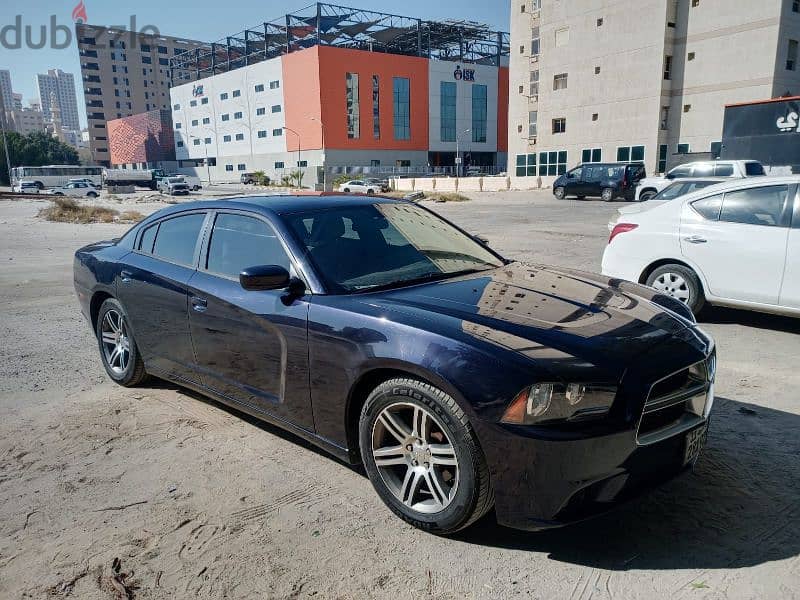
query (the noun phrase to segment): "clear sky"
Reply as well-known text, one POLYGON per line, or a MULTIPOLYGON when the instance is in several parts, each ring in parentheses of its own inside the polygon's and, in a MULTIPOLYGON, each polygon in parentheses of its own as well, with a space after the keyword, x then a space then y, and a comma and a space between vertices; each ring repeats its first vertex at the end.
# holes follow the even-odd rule
MULTIPOLYGON (((150 25, 157 27, 162 34, 206 41, 213 41, 309 5, 309 0, 269 0, 260 2, 248 0, 139 0, 131 3, 109 0, 84 0, 89 24, 130 26, 131 16, 135 14, 137 29, 150 25)), ((72 11, 79 0, 1 0, 3 8, 0 12, 0 31, 9 26, 15 29, 16 19, 21 18, 21 49, 8 48, 3 42, 15 42, 15 31, 7 30, 4 38, 0 35, 0 69, 10 69, 14 92, 23 94, 24 102, 37 96, 35 75, 50 68, 59 68, 75 75, 81 123, 85 126, 85 112, 77 47, 74 38, 69 48, 53 49, 49 44, 40 49, 30 49, 25 39, 26 27, 30 28, 34 46, 41 37, 41 27, 46 26, 47 35, 51 35, 51 20, 54 16, 57 24, 69 26, 73 38, 72 11)), ((330 3, 426 19, 459 19, 486 23, 491 29, 509 31, 509 2, 505 0, 405 0, 401 2, 382 0, 337 0, 330 3)), ((63 44, 65 39, 62 31, 56 43, 63 44)))

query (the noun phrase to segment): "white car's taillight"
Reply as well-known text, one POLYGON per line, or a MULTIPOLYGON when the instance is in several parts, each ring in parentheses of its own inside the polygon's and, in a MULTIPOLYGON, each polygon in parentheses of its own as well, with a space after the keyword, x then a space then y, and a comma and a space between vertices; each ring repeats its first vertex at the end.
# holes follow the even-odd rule
POLYGON ((623 233, 629 232, 637 228, 639 224, 625 223, 617 223, 611 232, 608 242, 609 244, 613 241, 615 237, 623 233))

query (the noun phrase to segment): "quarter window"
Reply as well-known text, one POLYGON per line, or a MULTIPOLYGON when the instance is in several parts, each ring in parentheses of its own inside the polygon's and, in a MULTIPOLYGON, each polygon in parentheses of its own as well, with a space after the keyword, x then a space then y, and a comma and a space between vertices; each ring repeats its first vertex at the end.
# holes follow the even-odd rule
POLYGON ((193 264, 194 253, 198 237, 205 218, 205 214, 199 213, 168 219, 159 224, 152 251, 153 255, 168 261, 189 266, 193 264))
POLYGON ((719 218, 720 210, 722 206, 722 194, 717 195, 702 199, 692 203, 692 207, 702 216, 706 219, 713 221, 717 221, 719 218))
POLYGON ((788 186, 783 185, 754 188, 731 192, 725 194, 719 220, 727 222, 775 227, 781 225, 783 211, 788 192, 788 186))
POLYGON ((209 246, 206 268, 212 272, 237 279, 241 271, 249 267, 264 265, 279 265, 289 269, 289 260, 274 230, 266 223, 256 218, 232 214, 219 214, 216 218, 209 246))

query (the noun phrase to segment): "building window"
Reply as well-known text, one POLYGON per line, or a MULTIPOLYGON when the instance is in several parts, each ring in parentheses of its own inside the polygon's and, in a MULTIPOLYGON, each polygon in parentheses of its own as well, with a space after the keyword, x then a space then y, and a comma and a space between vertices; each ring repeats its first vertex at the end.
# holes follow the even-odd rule
POLYGON ((667 130, 669 122, 669 106, 662 106, 661 110, 660 127, 661 130, 667 130))
POLYGON ((244 139, 244 134, 242 133, 237 133, 235 136, 235 140, 238 141, 243 141, 244 139))
POLYGON ((245 171, 246 169, 246 164, 241 163, 237 165, 237 170, 240 171, 245 171))
POLYGON ((346 100, 347 122, 347 131, 348 139, 358 139, 360 136, 359 76, 358 74, 347 72, 346 75, 346 100))
POLYGON ((598 18, 596 22, 597 27, 601 27, 602 26, 604 21, 603 18, 598 18))
POLYGON ((141 62, 144 64, 151 64, 152 62, 151 58, 148 56, 142 56, 141 58, 141 62))
POLYGON ((228 93, 221 93, 220 96, 220 100, 223 101, 228 99, 228 93))
MULTIPOLYGON (((532 28, 531 53, 532 56, 538 56, 540 53, 540 29, 541 28, 537 27, 532 28)), ((524 52, 524 47, 521 47, 521 51, 524 52)))
POLYGON ((209 125, 210 123, 210 118, 207 117, 202 119, 202 123, 205 125, 209 125))
POLYGON ((273 137, 279 137, 283 135, 283 130, 280 128, 276 129, 273 129, 272 133, 273 137))
POLYGON ((594 72, 596 75, 600 74, 601 70, 601 68, 600 66, 596 66, 595 65, 594 72))
POLYGON ((177 142, 177 147, 180 148, 184 147, 184 142, 180 141, 177 142))
POLYGON ((258 84, 256 85, 255 85, 254 89, 256 93, 264 92, 265 88, 264 84, 258 84))
POLYGON ((688 61, 692 61, 694 60, 696 55, 695 52, 689 52, 687 55, 687 59, 688 61))
POLYGON ((407 78, 395 77, 393 80, 393 120, 394 138, 397 140, 410 140, 410 80, 407 78))
POLYGON ((269 85, 270 89, 274 90, 275 89, 279 89, 280 87, 280 81, 278 80, 273 80, 275 81, 271 81, 269 85))
POLYGON ((690 104, 684 104, 683 107, 683 112, 686 113, 690 112, 692 105, 690 104))
POLYGON ((721 154, 722 147, 722 143, 718 141, 714 141, 716 142, 711 142, 710 147, 710 152, 714 160, 720 158, 721 154))
POLYGON ((176 122, 175 125, 175 129, 181 129, 182 127, 182 123, 180 122, 176 122))
POLYGON ((645 155, 645 148, 642 144, 637 146, 619 147, 617 149, 617 162, 639 162, 644 161, 645 155))
POLYGON ((207 145, 211 144, 212 143, 212 139, 209 137, 208 137, 204 139, 204 143, 207 145))
POLYGON ((223 142, 226 143, 231 142, 232 138, 231 135, 224 135, 223 138, 223 142))
POLYGON ((199 146, 201 142, 199 138, 195 138, 193 141, 193 145, 198 146, 199 146))
POLYGON ((370 164, 371 167, 380 167, 381 163, 382 162, 378 159, 371 159, 370 164))
POLYGON ((559 151, 555 152, 539 152, 539 176, 553 176, 560 175, 566 172, 567 158, 567 151, 559 151))
POLYGON ((537 154, 520 154, 516 156, 516 169, 515 173, 517 177, 536 176, 537 172, 537 154))
POLYGON ((792 3, 792 11, 796 13, 800 13, 800 0, 794 0, 792 3))
POLYGON ((442 142, 456 142, 456 112, 457 86, 455 82, 442 81, 440 84, 440 138, 442 142))
POLYGON ((472 141, 475 143, 485 143, 487 140, 487 122, 488 118, 487 109, 488 105, 487 94, 487 85, 472 84, 472 141))
POLYGON ((268 132, 265 130, 260 130, 259 132, 258 130, 257 137, 260 138, 265 138, 268 136, 268 132))
POLYGON ((307 160, 299 160, 301 161, 297 161, 297 167, 301 168, 305 168, 309 165, 308 164, 307 160))
POLYGON ((530 139, 534 139, 537 137, 538 115, 538 111, 529 111, 529 132, 528 136, 530 139))
POLYGON ((221 119, 223 122, 228 121, 229 121, 230 117, 230 115, 226 113, 221 115, 221 119))
POLYGON ((226 172, 232 172, 234 169, 233 165, 231 164, 226 164, 225 167, 226 172))
POLYGON ((664 72, 663 76, 664 80, 671 80, 672 60, 672 56, 668 55, 664 59, 664 72))
POLYGON ((234 115, 234 119, 238 120, 243 118, 243 113, 241 112, 235 112, 234 115))
POLYGON ((701 0, 693 0, 691 1, 691 5, 694 9, 694 7, 699 7, 700 1, 701 0))
POLYGON ((657 173, 662 173, 666 172, 667 157, 668 147, 665 143, 659 146, 658 160, 657 169, 657 173))
POLYGON ((373 90, 372 94, 373 104, 373 135, 374 139, 380 139, 380 96, 379 75, 373 75, 372 78, 373 90))
POLYGON ((563 89, 567 89, 568 77, 568 73, 563 73, 554 75, 553 84, 553 89, 554 91, 563 89))
POLYGON ((281 113, 282 109, 281 105, 274 105, 271 107, 271 111, 274 115, 274 113, 281 113))
POLYGON ((530 72, 530 96, 538 99, 539 89, 539 70, 537 69, 530 72))
POLYGON ((679 143, 677 146, 677 153, 680 154, 688 154, 690 151, 690 145, 685 143, 679 143))
POLYGON ((593 113, 592 116, 592 121, 594 122, 599 120, 599 113, 593 113))
POLYGON ((788 40, 787 51, 786 69, 794 72, 797 68, 798 48, 798 40, 788 40))
POLYGON ((196 119, 194 120, 192 120, 191 123, 192 126, 195 127, 199 125, 199 121, 196 119))
POLYGON ((566 118, 557 118, 552 120, 552 133, 555 134, 566 133, 566 118))
POLYGON ((569 27, 566 27, 555 30, 555 47, 562 47, 566 46, 569 42, 569 27))
POLYGON ((239 90, 233 90, 232 95, 233 98, 236 98, 241 96, 241 91, 239 90))
POLYGON ((581 163, 597 163, 602 161, 602 150, 599 148, 595 148, 591 149, 582 149, 582 158, 581 163))
POLYGON ((207 97, 205 97, 201 99, 201 104, 204 105, 208 104, 209 100, 207 97))
POLYGON ((197 101, 195 100, 191 100, 190 103, 190 107, 196 107, 197 105, 197 101))
POLYGON ((278 161, 274 163, 274 168, 277 169, 284 169, 285 167, 285 166, 284 162, 280 161, 278 161))
POLYGON ((262 116, 266 114, 266 110, 264 107, 260 107, 256 109, 256 116, 262 116))

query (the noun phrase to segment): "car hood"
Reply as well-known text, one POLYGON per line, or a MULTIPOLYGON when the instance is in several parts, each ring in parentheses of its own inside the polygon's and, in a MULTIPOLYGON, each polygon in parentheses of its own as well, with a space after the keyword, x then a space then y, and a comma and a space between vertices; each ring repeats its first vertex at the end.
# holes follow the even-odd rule
POLYGON ((534 360, 558 361, 562 369, 566 363, 576 367, 594 365, 619 375, 633 360, 660 342, 684 336, 693 323, 670 311, 658 304, 657 293, 647 288, 598 275, 523 263, 512 263, 499 269, 435 283, 366 295, 371 305, 430 321, 426 328, 450 327, 447 333, 468 341, 475 338, 515 352, 534 360))

